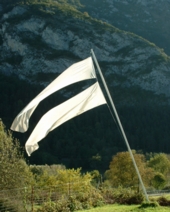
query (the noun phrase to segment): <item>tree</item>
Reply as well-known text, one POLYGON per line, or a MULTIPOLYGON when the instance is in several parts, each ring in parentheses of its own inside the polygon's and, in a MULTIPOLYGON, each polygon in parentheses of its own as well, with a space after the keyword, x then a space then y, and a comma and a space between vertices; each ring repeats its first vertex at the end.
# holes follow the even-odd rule
MULTIPOLYGON (((112 186, 116 187, 120 186, 127 187, 138 187, 139 183, 138 177, 137 175, 131 158, 129 152, 120 152, 113 156, 113 157, 109 167, 110 169, 106 171, 105 175, 106 177, 106 179, 108 179, 112 186)), ((145 184, 148 184, 150 179, 154 178, 153 177, 153 171, 151 168, 147 168, 145 158, 143 154, 138 154, 134 151, 133 150, 133 154, 138 167, 140 173, 143 180, 145 184)))
POLYGON ((36 181, 37 185, 41 187, 49 187, 53 189, 57 188, 58 191, 61 191, 66 194, 70 194, 73 192, 80 192, 86 190, 87 192, 91 190, 92 188, 91 182, 93 178, 91 174, 90 173, 82 174, 81 173, 81 168, 75 169, 65 169, 65 167, 61 165, 53 165, 52 167, 48 166, 32 166, 31 170, 35 173, 34 174, 36 181), (54 170, 49 170, 52 168, 57 168, 54 170))
POLYGON ((19 141, 15 139, 14 140, 10 131, 5 131, 5 127, 2 121, 0 119, 0 177, 0 189, 5 189, 22 187, 26 186, 30 183, 33 178, 28 166, 26 163, 20 148, 19 141))
POLYGON ((92 181, 92 185, 98 188, 102 182, 102 176, 99 172, 98 170, 94 170, 90 172, 91 175, 93 179, 92 181))
POLYGON ((167 183, 168 175, 170 172, 170 161, 167 154, 162 153, 158 153, 160 154, 154 154, 150 159, 148 162, 148 166, 154 169, 155 173, 153 178, 151 182, 151 184, 154 188, 158 189, 162 189, 166 184, 167 183))
POLYGON ((158 153, 160 154, 155 154, 148 162, 148 166, 152 168, 157 172, 161 173, 166 176, 170 171, 170 160, 169 160, 167 155, 163 153, 158 153))
POLYGON ((56 177, 58 184, 62 190, 63 191, 68 191, 69 195, 70 194, 73 192, 80 192, 87 191, 87 192, 91 190, 92 188, 91 182, 92 180, 92 176, 89 174, 91 173, 81 174, 81 168, 77 168, 79 169, 71 169, 59 170, 56 177))
POLYGON ((152 184, 154 188, 159 189, 165 188, 164 187, 166 184, 166 179, 164 175, 160 173, 156 173, 152 180, 152 184))
POLYGON ((32 173, 33 173, 35 181, 37 186, 44 187, 53 187, 57 186, 57 183, 56 176, 59 170, 64 169, 65 169, 65 166, 63 165, 57 164, 56 166, 55 164, 50 166, 48 165, 31 165, 30 168, 32 173))

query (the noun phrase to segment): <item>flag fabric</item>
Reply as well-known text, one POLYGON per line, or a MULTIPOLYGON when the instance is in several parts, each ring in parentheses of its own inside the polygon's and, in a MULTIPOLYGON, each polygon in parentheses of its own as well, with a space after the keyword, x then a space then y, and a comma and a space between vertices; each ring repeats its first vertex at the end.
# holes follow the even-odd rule
POLYGON ((91 109, 103 104, 107 104, 105 99, 98 83, 97 81, 96 83, 80 93, 61 104, 53 108, 46 113, 40 120, 34 129, 32 133, 28 139, 25 145, 26 150, 28 155, 30 156, 32 152, 33 152, 39 148, 38 143, 41 140, 51 131, 53 130, 60 125, 74 117, 75 117, 91 109))
POLYGON ((80 62, 74 64, 67 69, 61 74, 38 95, 20 112, 14 120, 12 124, 11 129, 14 131, 23 132, 27 131, 27 130, 29 126, 29 120, 32 114, 40 102, 48 96, 57 91, 67 86, 76 82, 89 79, 96 78, 95 72, 92 60, 92 58, 90 57, 80 62))

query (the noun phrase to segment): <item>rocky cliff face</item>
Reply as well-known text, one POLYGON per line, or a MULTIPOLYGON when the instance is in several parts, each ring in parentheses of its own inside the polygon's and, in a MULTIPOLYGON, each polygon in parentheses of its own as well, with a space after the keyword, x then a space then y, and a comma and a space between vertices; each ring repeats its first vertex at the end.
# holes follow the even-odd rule
MULTIPOLYGON (((69 66, 74 63, 90 56, 90 49, 93 49, 111 89, 116 88, 123 91, 129 88, 139 90, 150 92, 158 97, 162 95, 166 101, 170 101, 170 91, 169 87, 170 81, 170 58, 159 48, 154 44, 132 33, 122 31, 104 22, 91 18, 88 14, 80 12, 66 4, 64 5, 60 4, 53 0, 51 4, 43 3, 18 4, 5 11, 3 4, 0 8, 2 14, 0 22, 1 23, 0 36, 0 71, 7 75, 14 73, 21 78, 26 79, 32 83, 40 83, 45 85, 52 81, 55 77, 69 66)), ((108 1, 104 2, 114 11, 116 7, 112 4, 118 1, 108 1)), ((140 4, 146 6, 148 5, 147 1, 137 1, 136 4, 140 4)), ((122 4, 126 5, 130 4, 126 1, 122 1, 122 4)), ((95 3, 95 1, 90 2, 95 3)))

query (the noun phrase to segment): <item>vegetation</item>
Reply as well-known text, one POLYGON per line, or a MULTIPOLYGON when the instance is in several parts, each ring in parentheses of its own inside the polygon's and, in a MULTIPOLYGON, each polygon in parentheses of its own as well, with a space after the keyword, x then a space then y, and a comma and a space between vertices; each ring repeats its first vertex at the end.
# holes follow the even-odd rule
MULTIPOLYGON (((75 168, 82 167, 83 171, 97 169, 103 174, 108 167, 111 160, 112 156, 119 152, 125 151, 126 149, 118 128, 110 115, 109 111, 106 106, 102 106, 73 119, 51 132, 40 144, 40 149, 31 156, 31 158, 27 158, 31 164, 63 164, 68 168, 75 168), (99 158, 95 157, 97 154, 99 158)), ((131 148, 136 149, 137 152, 142 149, 143 153, 152 152, 163 152, 167 153, 170 146, 169 139, 169 129, 170 125, 168 116, 169 112, 169 108, 166 104, 166 97, 162 95, 154 97, 151 92, 144 92, 136 86, 128 89, 119 86, 115 86, 112 92, 116 106, 129 141, 131 148), (119 102, 124 102, 125 96, 127 102, 120 107, 119 102), (136 104, 132 105, 135 98, 136 104), (164 103, 160 106, 158 102, 164 103)), ((94 33, 90 30, 96 29, 98 34, 105 33, 108 28, 114 33, 125 33, 105 23, 94 19, 74 8, 73 4, 79 1, 65 1, 31 0, 29 1, 10 1, 14 3, 30 4, 31 9, 19 16, 15 16, 8 19, 9 23, 18 24, 18 20, 27 20, 35 14, 34 18, 39 17, 45 18, 48 26, 62 27, 66 27, 65 24, 61 24, 61 20, 66 21, 63 23, 68 23, 68 30, 81 31, 81 36, 88 36, 94 33), (85 30, 84 32, 77 26, 82 26, 85 30), (61 15, 62 19, 56 19, 61 15), (89 23, 93 25, 89 29, 89 23)), ((30 84, 27 82, 19 79, 15 76, 7 76, 0 72, 0 88, 1 90, 0 97, 3 101, 0 102, 1 117, 8 129, 15 117, 24 107, 33 98, 44 88, 40 85, 30 84)), ((44 53, 43 57, 52 60, 53 58, 60 59, 64 57, 72 58, 77 61, 79 57, 65 50, 51 50, 49 46, 43 42, 40 35, 32 36, 31 32, 20 32, 22 42, 37 50, 34 57, 37 58, 44 53)), ((45 112, 65 100, 67 93, 62 90, 66 96, 58 92, 44 100, 38 107, 32 117, 30 123, 30 127, 27 133, 23 134, 13 133, 20 140, 22 148, 36 123, 45 112)), ((33 74, 31 67, 27 77, 33 83, 41 81, 47 83, 54 79, 54 74, 48 74, 41 72, 33 74)), ((1 64, 9 63, 13 68, 22 65, 23 56, 18 55, 14 53, 2 58, 1 64)), ((125 49, 120 49, 120 54, 128 54, 134 47, 130 46, 125 49)), ((126 77, 121 77, 114 74, 114 78, 118 78, 122 84, 126 81, 126 77)), ((138 38, 135 45, 148 45, 144 41, 138 38)), ((152 71, 152 63, 147 66, 146 72, 152 71)), ((112 85, 112 76, 109 76, 107 80, 112 85)), ((166 57, 158 56, 162 61, 166 61, 166 57)), ((106 61, 102 63, 103 70, 107 65, 106 61)), ((73 84, 72 89, 79 88, 73 84)), ((153 60, 158 62, 158 57, 153 60)), ((121 62, 117 65, 115 61, 114 65, 119 66, 121 62)), ((9 31, 11 32, 10 26, 9 31)))
MULTIPOLYGON (((146 157, 142 154, 138 154, 134 151, 133 150, 134 157, 138 167, 140 173, 144 183, 146 187, 153 187, 156 189, 160 189, 164 188, 167 183, 169 178, 168 175, 170 172, 170 162, 166 154, 160 153, 162 154, 154 154, 154 156, 151 156, 149 160, 147 161, 146 162, 146 157)), ((109 182, 112 186, 117 186, 119 185, 125 187, 133 187, 134 190, 136 187, 138 192, 139 188, 139 181, 134 167, 129 152, 120 152, 113 156, 112 160, 109 167, 110 169, 106 171, 105 175, 109 182)))
POLYGON ((133 205, 131 206, 121 205, 116 204, 112 205, 109 205, 98 208, 81 211, 76 211, 79 212, 114 212, 112 211, 121 212, 130 212, 128 211, 135 212, 168 212, 169 210, 169 208, 167 207, 153 207, 139 208, 140 206, 133 205))
POLYGON ((0 211, 11 211, 16 212, 21 209, 20 207, 23 201, 23 199, 21 198, 12 200, 15 195, 16 197, 18 193, 24 194, 22 192, 18 190, 18 188, 32 185, 34 181, 34 179, 28 165, 27 165, 20 147, 19 142, 19 141, 13 138, 11 132, 5 130, 5 127, 2 121, 0 119, 0 192, 0 211))
POLYGON ((8 189, 21 187, 30 184, 32 180, 32 175, 26 163, 22 153, 21 154, 19 142, 15 139, 12 138, 12 134, 8 131, 6 133, 5 128, 1 120, 0 122, 0 177, 0 189, 8 189))
MULTIPOLYGON (((0 171, 1 179, 0 184, 1 188, 0 201, 0 209, 9 209, 13 211, 23 211, 23 208, 27 209, 28 201, 31 201, 32 209, 34 204, 38 206, 33 209, 37 212, 44 212, 48 211, 53 212, 68 212, 99 207, 108 204, 133 205, 138 205, 138 207, 130 207, 139 211, 145 208, 148 212, 150 208, 159 208, 159 206, 170 206, 170 200, 163 196, 153 200, 149 203, 143 203, 144 197, 139 188, 137 191, 135 185, 137 182, 135 174, 131 175, 131 173, 135 171, 131 168, 132 165, 127 152, 123 152, 117 153, 110 163, 110 169, 106 173, 106 179, 101 180, 101 176, 98 170, 94 170, 90 172, 83 173, 81 168, 73 169, 66 169, 66 167, 62 165, 54 165, 50 166, 46 165, 42 166, 32 165, 28 165, 25 160, 17 140, 13 138, 11 132, 5 130, 4 124, 0 120, 0 149, 1 153, 0 158, 0 171), (15 192, 15 202, 12 201, 12 197, 15 192), (122 173, 118 170, 121 166, 122 173), (40 205, 39 200, 43 200, 40 205), (121 180, 118 181, 119 177, 121 180)), ((153 178, 157 184, 162 186, 162 181, 154 179, 161 171, 167 185, 168 176, 170 169, 163 169, 165 161, 167 162, 166 167, 168 167, 168 157, 164 154, 155 154, 149 157, 147 162, 144 155, 133 152, 137 163, 146 185, 154 187, 154 183, 150 185, 147 181, 152 182, 153 178), (146 172, 149 177, 145 179, 146 172), (149 170, 152 174, 154 175, 148 175, 149 170), (147 166, 149 164, 152 168, 147 166)), ((118 208, 123 208, 127 209, 128 207, 122 206, 118 208)), ((101 158, 97 154, 95 158, 101 158)))
MULTIPOLYGON (((115 155, 110 163, 109 169, 110 170, 106 171, 106 178, 108 179, 112 186, 116 186, 119 185, 125 187, 131 187, 135 185, 136 185, 138 189, 138 185, 139 181, 134 167, 129 152, 120 152, 115 155)), ((142 154, 137 154, 134 150, 134 157, 138 167, 140 173, 145 183, 149 183, 150 181, 153 177, 153 170, 147 167, 147 166, 144 155, 142 154)))

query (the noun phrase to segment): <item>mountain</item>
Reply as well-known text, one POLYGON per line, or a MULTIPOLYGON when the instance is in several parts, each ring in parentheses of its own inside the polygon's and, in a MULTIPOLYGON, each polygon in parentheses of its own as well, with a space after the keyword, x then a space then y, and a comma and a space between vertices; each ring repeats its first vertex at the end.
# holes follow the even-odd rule
MULTIPOLYGON (((153 43, 133 33, 121 30, 106 22, 90 16, 90 12, 81 11, 83 2, 77 1, 28 0, 30 1, 11 0, 7 5, 4 0, 0 4, 1 15, 0 20, 1 29, 0 30, 0 87, 1 91, 0 116, 8 128, 19 111, 37 94, 63 71, 72 64, 90 56, 90 49, 93 49, 95 53, 107 82, 124 127, 129 139, 131 147, 138 150, 157 152, 161 151, 168 152, 169 145, 169 117, 170 91, 169 87, 170 81, 170 57, 161 49, 153 43)), ((90 169, 97 168, 103 170, 107 168, 113 154, 126 149, 118 129, 110 115, 108 108, 102 106, 83 115, 61 126, 45 138, 40 144, 40 149, 29 159, 31 163, 43 164, 46 163, 63 163, 70 167, 77 167, 81 166, 85 169, 90 169), (101 161, 96 156, 101 155, 101 161)), ((40 104, 30 121, 30 130, 25 134, 13 134, 20 139, 22 145, 23 145, 37 122, 43 114, 51 108, 78 92, 85 86, 85 82, 80 83, 64 89, 60 92, 48 98, 40 104)), ((104 1, 108 3, 112 1, 104 1)))
POLYGON ((166 53, 170 56, 170 43, 169 39, 170 35, 170 26, 169 22, 170 12, 169 8, 170 6, 170 0, 149 0, 151 1, 143 0, 125 0, 121 1, 115 0, 82 0, 78 1, 68 1, 74 5, 76 4, 80 11, 84 12, 88 12, 89 15, 95 18, 99 19, 103 21, 111 24, 119 29, 127 31, 132 32, 146 39, 155 44, 161 48, 163 48, 166 53))

